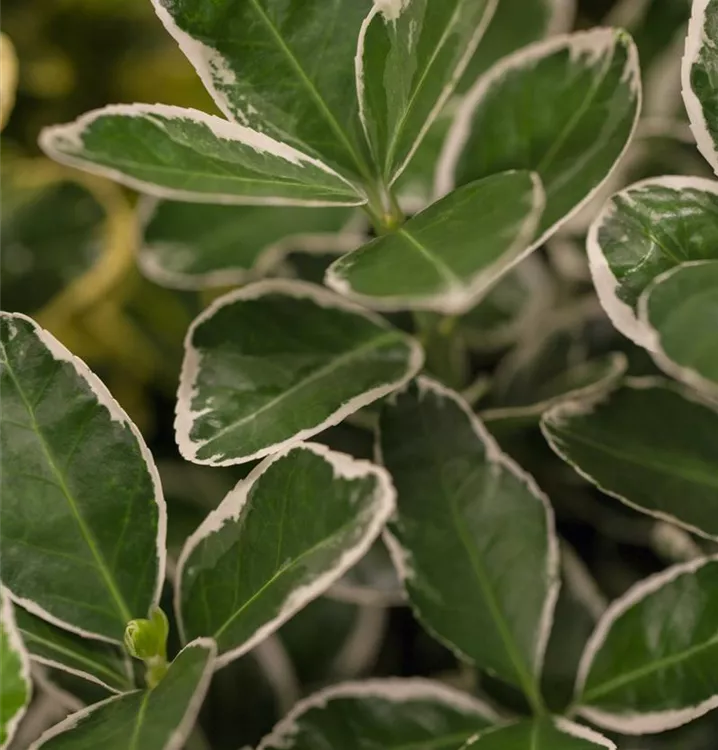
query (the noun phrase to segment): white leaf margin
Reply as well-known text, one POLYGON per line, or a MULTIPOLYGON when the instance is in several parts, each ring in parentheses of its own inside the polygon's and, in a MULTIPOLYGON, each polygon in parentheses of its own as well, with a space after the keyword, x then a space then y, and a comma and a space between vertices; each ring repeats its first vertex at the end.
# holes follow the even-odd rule
POLYGON ((705 32, 705 27, 707 23, 707 11, 710 0, 692 0, 692 12, 685 44, 685 50, 681 68, 681 80, 683 100, 689 119, 691 129, 695 137, 698 149, 712 168, 718 175, 718 150, 709 130, 702 105, 691 85, 691 73, 701 54, 708 44, 705 32))
POLYGON ((559 35, 531 44, 500 60, 478 79, 462 101, 446 139, 438 161, 434 184, 434 200, 454 190, 456 169, 471 134, 474 113, 493 86, 499 83, 506 73, 530 66, 564 49, 568 49, 573 58, 584 54, 588 56, 589 64, 608 52, 612 55, 621 35, 627 40, 628 59, 624 74, 636 96, 636 111, 631 131, 620 153, 601 181, 578 203, 565 215, 542 233, 531 245, 529 251, 537 248, 543 244, 588 205, 617 168, 629 148, 638 127, 643 99, 638 53, 635 43, 628 35, 615 29, 599 27, 588 31, 559 35))
MULTIPOLYGON (((350 282, 336 270, 345 258, 340 258, 327 269, 324 282, 336 292, 352 299, 370 309, 389 312, 416 309, 435 311, 448 315, 460 315, 466 313, 479 303, 505 275, 532 253, 536 246, 532 241, 541 219, 546 203, 546 195, 538 173, 528 172, 531 176, 532 190, 530 196, 531 209, 527 211, 519 225, 519 229, 512 243, 496 261, 471 275, 461 285, 451 281, 445 281, 443 291, 435 294, 419 296, 404 295, 377 297, 353 291, 350 282)), ((436 263, 435 255, 431 254, 432 265, 444 279, 443 262, 436 263)), ((493 179, 501 175, 514 174, 524 170, 510 170, 500 175, 491 175, 483 179, 493 179)))
MULTIPOLYGON (((111 420, 130 430, 137 443, 151 479, 154 490, 154 499, 158 513, 156 544, 158 570, 154 593, 148 613, 158 607, 166 575, 167 555, 166 548, 167 526, 167 508, 158 471, 151 453, 140 431, 97 375, 91 371, 85 362, 73 354, 48 331, 41 327, 31 318, 23 314, 0 312, 0 316, 10 322, 15 318, 30 324, 37 338, 56 361, 69 363, 82 381, 83 380, 97 400, 108 412, 111 420)), ((98 640, 122 646, 123 641, 87 631, 52 615, 34 601, 17 595, 8 587, 9 594, 14 602, 31 613, 52 624, 86 638, 98 640)), ((11 323, 10 330, 10 341, 13 336, 11 323)))
POLYGON ((33 690, 33 683, 31 675, 29 654, 22 640, 15 620, 12 601, 7 590, 0 586, 0 620, 11 650, 17 655, 20 661, 20 676, 26 687, 26 702, 8 721, 5 728, 7 737, 0 747, 0 750, 5 750, 10 744, 21 721, 26 713, 31 701, 33 690))
POLYGON ((314 580, 295 589, 282 603, 279 613, 261 626, 243 643, 229 651, 219 654, 215 668, 220 669, 248 652, 278 630, 277 629, 301 609, 323 593, 366 554, 395 510, 396 494, 391 477, 383 467, 331 450, 322 444, 312 443, 299 443, 275 452, 257 466, 229 492, 216 509, 210 512, 194 533, 187 540, 178 559, 174 600, 174 606, 181 638, 186 641, 186 631, 182 614, 183 572, 191 555, 202 542, 217 532, 229 521, 236 521, 240 518, 253 486, 272 464, 297 451, 310 452, 321 458, 333 468, 335 478, 347 480, 372 476, 377 480, 377 491, 371 501, 373 514, 362 537, 349 548, 345 548, 340 559, 332 568, 317 576, 314 580))
POLYGON ((685 563, 675 565, 661 572, 648 577, 633 586, 622 596, 610 604, 587 643, 579 665, 575 691, 577 712, 597 725, 613 731, 631 735, 660 733, 679 727, 704 715, 718 706, 718 695, 713 696, 695 706, 672 710, 640 713, 629 711, 623 714, 615 714, 580 703, 580 698, 593 662, 598 652, 603 645, 614 622, 635 605, 682 575, 691 575, 707 565, 718 563, 718 555, 694 559, 685 563))
POLYGON ((40 133, 39 144, 44 153, 53 160, 117 182, 140 192, 169 200, 193 202, 207 202, 222 205, 258 205, 324 207, 339 206, 360 206, 366 204, 368 200, 356 185, 322 162, 270 137, 265 134, 222 118, 193 109, 161 104, 116 104, 87 112, 70 123, 46 127, 40 133), (126 174, 115 168, 98 165, 82 157, 69 155, 62 148, 63 142, 79 149, 83 148, 83 134, 96 120, 106 116, 148 119, 162 129, 162 120, 185 120, 206 128, 220 141, 233 142, 251 149, 260 154, 283 160, 294 166, 311 166, 333 177, 356 193, 357 200, 334 201, 266 196, 258 197, 195 191, 165 187, 126 174))
POLYGON ((326 707, 335 699, 378 699, 396 703, 436 701, 467 715, 474 715, 488 721, 497 722, 501 719, 492 708, 472 696, 438 682, 422 678, 385 678, 366 680, 359 682, 347 682, 332 686, 311 695, 297 704, 288 715, 275 726, 271 733, 265 736, 258 746, 256 750, 268 750, 274 747, 291 747, 291 741, 300 729, 298 722, 304 714, 313 709, 321 709, 326 707))
MULTIPOLYGON (((710 534, 665 512, 646 508, 603 486, 589 473, 573 461, 557 444, 548 431, 548 422, 590 415, 595 409, 611 398, 613 391, 608 390, 594 397, 581 400, 565 400, 545 412, 541 418, 540 427, 545 440, 554 452, 581 476, 605 494, 618 500, 630 508, 642 514, 681 528, 705 539, 718 541, 718 536, 710 534)), ((621 387, 631 390, 644 390, 659 389, 671 391, 682 397, 718 414, 718 407, 707 400, 668 381, 653 377, 627 378, 621 387)))
POLYGON ((200 353, 193 345, 194 333, 199 326, 208 321, 220 310, 237 302, 257 299, 267 295, 283 295, 297 299, 308 299, 326 310, 334 309, 355 314, 364 318, 378 327, 388 331, 392 328, 384 319, 354 303, 319 286, 302 281, 285 279, 266 279, 252 284, 219 297, 192 322, 185 337, 184 348, 185 352, 178 389, 174 424, 176 441, 182 456, 195 463, 213 466, 226 466, 245 463, 269 456, 276 452, 300 443, 339 423, 351 414, 396 390, 408 382, 422 368, 424 361, 424 351, 415 339, 407 335, 405 340, 410 349, 409 361, 404 375, 396 381, 378 386, 346 402, 320 424, 301 430, 291 437, 249 455, 219 460, 197 458, 197 451, 213 439, 200 442, 192 440, 190 436, 196 414, 191 407, 196 394, 196 381, 200 371, 202 358, 200 353))
MULTIPOLYGON (((617 746, 611 741, 589 728, 575 723, 563 717, 554 716, 549 719, 559 732, 577 739, 585 741, 607 750, 618 750, 617 746)), ((460 750, 470 750, 470 748, 477 747, 480 740, 485 737, 500 731, 508 726, 512 726, 512 724, 504 725, 489 729, 479 733, 470 739, 460 750)), ((514 726, 520 722, 514 722, 514 726)), ((551 750, 549 747, 543 750, 551 750)))
POLYGON ((649 190, 653 187, 670 189, 677 191, 690 189, 713 194, 718 196, 718 182, 706 178, 669 175, 642 180, 633 184, 613 195, 606 203, 589 227, 586 244, 590 271, 597 294, 603 308, 616 329, 635 343, 651 352, 655 351, 655 344, 651 331, 628 304, 619 299, 617 293, 620 283, 612 271, 601 245, 599 235, 604 225, 612 220, 619 210, 616 203, 618 198, 631 203, 633 193, 649 190))
MULTIPOLYGON (((485 450, 486 462, 514 476, 542 506, 546 519, 547 532, 546 561, 547 592, 536 638, 532 676, 539 680, 553 624, 555 610, 561 586, 559 544, 555 526, 555 515, 549 500, 538 486, 534 478, 520 467, 514 460, 504 453, 479 418, 458 394, 437 381, 423 375, 416 378, 420 400, 428 392, 438 399, 450 401, 462 411, 485 450)), ((383 532, 383 537, 400 579, 404 584, 414 577, 410 553, 386 527, 383 532)), ((461 660, 471 664, 476 662, 450 641, 428 626, 422 615, 409 598, 409 604, 424 628, 437 640, 448 648, 461 660)), ((381 428, 377 432, 376 447, 377 461, 383 465, 381 450, 381 428)))
MULTIPOLYGON (((206 650, 208 654, 207 662, 196 686, 195 691, 177 727, 168 738, 164 746, 155 750, 181 750, 193 727, 210 683, 213 672, 213 662, 215 658, 217 648, 215 642, 209 638, 198 638, 184 647, 178 656, 188 650, 198 648, 206 650)), ((27 750, 39 750, 56 736, 71 731, 83 720, 99 709, 107 705, 144 691, 136 690, 131 692, 112 696, 104 700, 81 709, 49 729, 35 742, 27 750)))
MULTIPOLYGON (((702 260, 683 263, 658 275, 645 289, 638 300, 638 319, 645 328, 650 341, 648 348, 654 361, 664 372, 689 386, 713 399, 718 399, 718 383, 707 378, 693 368, 681 365, 669 357, 661 345, 661 333, 651 324, 649 306, 652 292, 664 282, 685 268, 702 267, 708 265, 718 266, 718 257, 714 260, 702 260)), ((715 189, 718 193, 718 183, 715 189)))

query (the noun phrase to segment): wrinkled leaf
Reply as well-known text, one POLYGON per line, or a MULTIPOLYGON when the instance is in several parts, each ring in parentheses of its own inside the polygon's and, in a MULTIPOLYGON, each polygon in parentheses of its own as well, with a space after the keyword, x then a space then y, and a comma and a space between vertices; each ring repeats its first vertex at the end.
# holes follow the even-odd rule
POLYGON ((523 722, 488 730, 466 744, 462 750, 590 750, 597 748, 605 748, 609 750, 617 750, 616 745, 592 730, 560 718, 538 719, 532 722, 523 722))
POLYGON ((7 592, 0 588, 0 662, 2 666, 2 678, 0 682, 0 748, 5 749, 10 743, 31 699, 32 691, 29 657, 15 622, 14 609, 7 592))
POLYGON ((69 629, 121 643, 126 621, 146 615, 157 604, 164 573, 166 511, 156 468, 141 435, 99 379, 58 341, 25 316, 3 313, 0 319, 0 385, 2 389, 2 503, 0 507, 0 556, 3 583, 23 607, 69 629))
POLYGON ((178 561, 176 607, 185 639, 208 633, 218 642, 221 666, 242 655, 273 632, 303 606, 323 593, 369 549, 394 507, 394 491, 388 475, 379 468, 316 444, 302 444, 267 459, 235 487, 189 539, 178 561))
POLYGON ((715 625, 718 614, 718 558, 702 558, 670 568, 639 583, 611 605, 599 623, 585 650, 578 676, 576 700, 580 713, 599 726, 627 734, 659 733, 685 724, 718 707, 718 670, 714 667, 718 656, 718 637, 715 625))
POLYGON ((188 334, 177 405, 176 434, 180 450, 187 459, 216 466, 241 463, 260 458, 318 433, 401 386, 421 368, 423 358, 420 348, 413 340, 376 317, 313 285, 278 280, 257 283, 220 298, 193 323, 188 334))

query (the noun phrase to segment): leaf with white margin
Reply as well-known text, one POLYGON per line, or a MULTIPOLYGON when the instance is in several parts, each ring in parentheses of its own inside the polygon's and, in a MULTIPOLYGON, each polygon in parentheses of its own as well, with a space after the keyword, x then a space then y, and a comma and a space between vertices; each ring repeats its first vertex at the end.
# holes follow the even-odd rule
POLYGON ((718 614, 718 557, 698 559, 672 567, 640 582, 611 604, 588 643, 579 669, 575 704, 580 714, 599 726, 626 734, 644 734, 664 732, 689 722, 718 707, 718 634, 715 627, 718 614))
POLYGON ((682 67, 682 92, 685 105, 698 148, 715 172, 718 173, 718 87, 716 83, 718 71, 718 57, 715 52, 718 41, 718 0, 693 0, 692 10, 682 67))
POLYGON ((498 0, 443 0, 437 3, 430 0, 375 0, 374 6, 360 30, 356 60, 357 88, 361 121, 383 179, 389 185, 401 174, 456 86, 493 16, 498 0))
POLYGON ((146 198, 138 210, 143 219, 142 242, 137 262, 145 275, 160 285, 181 289, 197 289, 241 284, 269 270, 280 261, 286 253, 308 244, 335 240, 338 253, 343 246, 350 251, 363 242, 358 230, 352 233, 347 225, 354 213, 348 208, 319 208, 215 205, 204 203, 184 203, 146 198))
POLYGON ((475 306, 501 276, 523 259, 539 224, 544 205, 544 193, 536 175, 526 171, 512 171, 488 177, 457 189, 410 219, 394 232, 379 237, 363 247, 337 260, 327 271, 326 283, 337 291, 370 307, 384 310, 427 309, 452 314, 465 312, 475 306))
POLYGON ((302 0, 301 5, 289 5, 283 0, 216 0, 209 8, 204 0, 153 0, 154 8, 162 22, 194 67, 220 110, 230 119, 264 133, 279 141, 330 160, 346 170, 368 177, 370 169, 367 163, 359 119, 353 64, 361 25, 372 6, 370 0, 302 0))
POLYGON ((272 633, 306 604, 322 594, 368 551, 394 509, 395 494, 389 475, 381 468, 315 444, 301 444, 268 457, 234 488, 188 540, 178 562, 175 606, 184 639, 210 633, 219 647, 219 667, 246 653, 272 633))
POLYGON ((114 105, 87 113, 71 123, 44 128, 40 136, 40 146, 49 157, 63 163, 119 182, 133 189, 164 199, 228 204, 329 206, 334 205, 362 205, 367 199, 351 183, 320 161, 262 133, 195 110, 158 104, 154 105, 114 105))
POLYGON ((639 511, 680 526, 704 537, 718 539, 718 412, 669 384, 648 379, 644 381, 635 380, 599 399, 561 403, 543 415, 541 428, 552 449, 579 473, 603 492, 639 511))
POLYGON ((612 29, 597 29, 554 38, 529 46, 502 60, 480 78, 463 100, 446 141, 436 174, 436 195, 444 195, 456 186, 508 169, 525 169, 539 173, 546 195, 546 205, 534 247, 542 244, 589 201, 611 174, 626 150, 637 126, 641 103, 640 71, 635 46, 626 32, 612 29))
POLYGON ((0 748, 5 749, 9 744, 30 702, 32 691, 29 657, 16 624, 12 604, 6 591, 0 587, 0 663, 2 667, 2 678, 0 682, 0 748))
POLYGON ((33 662, 64 671, 103 686, 113 693, 122 693, 135 689, 126 655, 113 645, 93 639, 85 638, 56 626, 34 615, 21 607, 15 608, 17 626, 33 662))
POLYGON ((614 743, 592 730, 559 717, 555 717, 523 722, 494 728, 480 734, 463 746, 462 750, 589 750, 603 748, 609 750, 618 750, 614 743))
POLYGON ((658 276, 645 290, 639 301, 639 319, 653 333, 654 343, 650 348, 654 361, 666 372, 699 391, 718 399, 718 264, 718 260, 685 263, 658 276))
POLYGON ((416 678, 406 679, 390 678, 335 685, 302 700, 294 708, 259 745, 257 750, 314 750, 318 747, 337 748, 344 750, 399 750, 410 747, 414 750, 459 750, 465 741, 478 731, 497 722, 498 718, 490 708, 473 697, 437 682, 416 678))
POLYGON ((718 259, 718 182, 696 177, 667 176, 641 181, 614 195, 593 222, 588 233, 587 248, 593 282, 604 310, 618 330, 637 344, 649 348, 652 343, 651 330, 638 320, 637 308, 640 295, 658 275, 685 262, 718 259))
POLYGON ((176 438, 182 455, 192 461, 217 467, 259 459, 314 435, 402 386, 423 366, 423 353, 417 343, 382 319, 317 286, 295 281, 269 280, 253 284, 219 298, 196 319, 187 333, 175 421, 176 438))
POLYGON ((98 750, 181 750, 192 729, 208 688, 215 664, 216 646, 210 639, 201 638, 186 646, 171 663, 166 674, 154 689, 136 691, 116 696, 76 712, 43 734, 29 750, 98 750))
POLYGON ((155 464, 141 434, 99 379, 50 334, 25 315, 2 313, 0 317, 0 386, 2 390, 2 502, 0 506, 0 561, 2 580, 17 603, 50 622, 83 635, 121 643, 127 621, 145 616, 158 605, 165 567, 166 508, 155 464))
POLYGON ((389 549, 407 589, 414 612, 426 628, 461 657, 521 688, 535 707, 541 706, 538 682, 559 588, 559 557, 552 508, 532 479, 501 451, 479 420, 455 393, 422 376, 384 408, 380 420, 380 448, 382 461, 391 474, 397 489, 397 511, 388 528, 389 549))

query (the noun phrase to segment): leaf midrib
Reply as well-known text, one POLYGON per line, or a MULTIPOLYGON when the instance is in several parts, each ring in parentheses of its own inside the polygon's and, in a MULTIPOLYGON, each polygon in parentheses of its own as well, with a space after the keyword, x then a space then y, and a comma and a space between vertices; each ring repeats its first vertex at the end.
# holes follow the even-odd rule
POLYGON ((49 465, 56 477, 58 486, 64 496, 77 523, 81 533, 93 557, 121 618, 124 624, 132 619, 131 611, 115 582, 91 530, 87 525, 58 467, 37 421, 34 409, 28 400, 11 365, 4 346, 0 345, 2 360, 19 396, 23 402, 32 422, 33 430, 37 436, 44 454, 49 465))
POLYGON ((415 249, 432 265, 436 268, 450 288, 456 287, 463 288, 464 285, 462 279, 448 266, 439 258, 435 255, 406 229, 397 229, 396 234, 403 238, 415 249))

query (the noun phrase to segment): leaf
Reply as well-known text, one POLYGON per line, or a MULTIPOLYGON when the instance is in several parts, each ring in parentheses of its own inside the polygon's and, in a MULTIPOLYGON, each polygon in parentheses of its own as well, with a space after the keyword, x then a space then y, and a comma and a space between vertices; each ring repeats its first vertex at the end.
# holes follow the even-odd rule
POLYGON ((127 620, 145 615, 157 605, 164 576, 166 511, 156 467, 141 435, 99 379, 53 337, 24 315, 3 313, 0 317, 0 386, 3 396, 1 469, 3 502, 0 506, 0 562, 3 582, 19 605, 49 621, 83 635, 121 643, 127 620))
POLYGON ((73 714, 43 734, 29 750, 96 750, 100 748, 104 750, 181 750, 194 724, 211 679, 217 647, 211 640, 204 638, 195 641, 184 648, 171 664, 167 673, 156 688, 115 696, 73 714))
POLYGON ((718 0, 693 0, 692 9, 682 66, 682 92, 691 127, 699 150, 714 170, 718 174, 718 89, 716 85, 716 74, 718 70, 718 61, 715 54, 715 48, 718 41, 718 0))
POLYGON ((230 204, 325 206, 334 205, 361 205, 367 201, 351 183, 323 163, 261 133, 199 111, 164 105, 138 105, 116 105, 87 113, 72 123, 45 128, 40 135, 40 146, 49 157, 61 162, 117 181, 131 188, 165 199, 230 204))
POLYGON ((642 512, 678 525, 702 536, 718 540, 718 477, 715 468, 718 463, 718 411, 674 389, 648 379, 643 382, 636 381, 595 401, 566 402, 555 407, 543 416, 541 427, 545 437, 554 451, 603 492, 642 512))
POLYGON ((427 0, 378 0, 361 28, 356 59, 359 112, 363 127, 384 180, 388 184, 394 181, 408 163, 431 125, 452 93, 493 16, 498 0, 444 0, 438 3, 427 0))
POLYGON ((327 596, 337 601, 371 607, 391 607, 405 604, 405 593, 384 543, 380 538, 355 566, 354 566, 327 592, 327 596))
POLYGON ((289 6, 282 0, 217 0, 209 9, 204 0, 152 0, 158 16, 197 71, 215 102, 227 117, 304 151, 325 157, 344 170, 368 177, 370 171, 365 157, 358 117, 353 63, 361 25, 371 6, 370 0, 303 0, 300 6, 289 6))
POLYGON ((370 307, 389 310, 412 308, 435 310, 449 314, 465 312, 477 303, 500 277, 523 258, 537 227, 544 204, 543 192, 536 176, 528 172, 507 172, 489 177, 458 189, 409 220, 395 232, 377 238, 368 244, 336 261, 327 272, 326 283, 337 291, 355 298, 370 307))
POLYGON ((394 506, 394 491, 387 473, 365 461, 358 461, 317 444, 303 444, 272 455, 252 471, 205 520, 187 542, 178 563, 175 605, 183 635, 187 639, 209 633, 217 642, 220 656, 217 665, 222 666, 252 649, 309 602, 320 595, 365 554, 382 529, 394 506))
POLYGON ((2 666, 2 679, 0 683, 0 748, 5 749, 10 743, 31 699, 32 687, 28 654, 16 626, 13 607, 7 592, 0 588, 0 662, 2 666))
POLYGON ((14 107, 16 95, 18 76, 18 62, 15 48, 7 34, 1 33, 0 38, 0 131, 5 127, 14 107))
POLYGON ((260 744, 257 750, 314 750, 319 747, 338 748, 345 750, 397 750, 410 747, 414 750, 459 750, 465 741, 477 731, 495 722, 497 718, 489 708, 472 697, 438 683, 416 678, 412 679, 394 678, 341 684, 330 687, 303 700, 288 714, 260 744))
POLYGON ((666 372, 707 395, 718 397, 718 344, 716 337, 718 314, 718 260, 685 263, 658 276, 645 290, 639 301, 639 319, 653 334, 655 344, 650 347, 654 360, 666 372))
POLYGON ((638 121, 641 99, 641 89, 637 52, 629 36, 624 32, 611 29, 599 29, 555 38, 534 44, 502 60, 477 81, 462 103, 446 141, 436 174, 436 193, 442 196, 455 187, 492 174, 510 169, 524 169, 539 173, 546 194, 546 205, 534 244, 537 248, 586 204, 611 174, 629 144, 638 121))
POLYGON ((552 509, 531 478, 503 454, 470 409, 452 392, 422 377, 383 411, 380 423, 380 447, 382 459, 398 488, 397 513, 389 527, 390 549, 416 614, 428 630, 462 657, 522 688, 534 705, 541 705, 537 685, 558 591, 558 553, 552 509))
POLYGON ((657 276, 687 261, 718 259, 718 183, 702 178, 669 176, 642 181, 613 196, 591 225, 587 242, 588 254, 595 288, 604 309, 617 329, 639 345, 646 347, 651 345, 650 331, 638 319, 637 308, 640 295, 657 276))
POLYGON ((177 441, 183 457, 198 463, 221 466, 252 461, 308 438, 400 387, 420 369, 424 359, 418 344, 383 321, 321 288, 295 281, 273 280, 255 284, 221 297, 195 320, 187 334, 175 423, 177 441))
POLYGON ((541 750, 589 750, 597 748, 606 748, 610 750, 618 750, 615 744, 588 728, 558 717, 550 719, 539 719, 493 728, 480 734, 465 745, 462 750, 541 750))
POLYGON ((663 732, 694 720, 718 706, 718 671, 713 667, 718 655, 718 638, 715 625, 718 607, 718 557, 697 559, 671 568, 641 581, 610 606, 594 632, 583 655, 577 682, 576 703, 581 714, 597 725, 627 734, 642 734, 663 732))
POLYGON ((271 269, 288 251, 318 238, 322 241, 336 238, 337 250, 341 249, 343 241, 347 250, 353 249, 362 242, 358 232, 347 231, 348 237, 338 235, 352 216, 351 209, 253 206, 232 206, 156 201, 148 199, 140 210, 144 216, 143 241, 138 260, 143 273, 160 285, 181 289, 193 289, 240 284, 271 269))
POLYGON ((129 673, 127 657, 114 646, 76 635, 37 617, 21 607, 15 609, 17 626, 28 651, 33 661, 48 667, 59 669, 100 685, 115 693, 128 692, 134 688, 133 681, 129 673))

